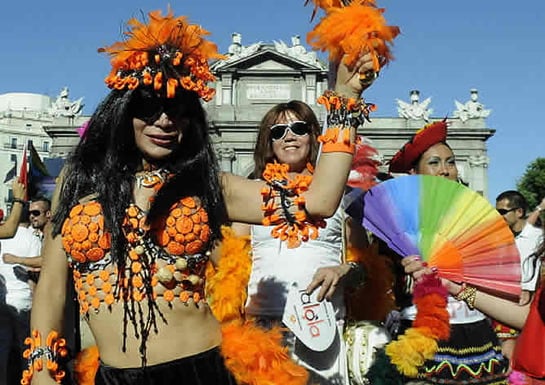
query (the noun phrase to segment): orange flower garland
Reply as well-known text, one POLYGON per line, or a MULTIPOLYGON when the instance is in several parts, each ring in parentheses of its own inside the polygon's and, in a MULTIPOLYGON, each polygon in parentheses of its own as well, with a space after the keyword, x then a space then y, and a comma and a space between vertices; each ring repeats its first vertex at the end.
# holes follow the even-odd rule
POLYGON ((264 212, 264 218, 262 224, 266 226, 275 226, 271 231, 271 235, 276 238, 286 241, 289 248, 294 248, 299 246, 302 241, 307 241, 310 239, 316 239, 318 235, 318 228, 326 225, 324 220, 314 220, 308 217, 305 207, 305 199, 300 195, 307 190, 312 180, 312 175, 296 175, 293 179, 289 179, 288 173, 289 169, 289 165, 276 163, 267 164, 263 173, 263 179, 269 184, 262 189, 261 193, 263 200, 262 209, 264 212))
POLYGON ((167 98, 174 98, 177 86, 196 93, 206 101, 210 101, 216 91, 205 84, 215 79, 208 66, 208 59, 222 59, 223 55, 218 54, 216 45, 202 37, 210 33, 196 24, 189 24, 186 17, 174 17, 171 10, 163 17, 160 10, 148 13, 148 25, 134 18, 127 22, 129 29, 125 34, 129 37, 126 41, 113 43, 110 47, 100 48, 98 52, 105 52, 111 55, 112 70, 105 80, 109 88, 116 89, 134 89, 140 86, 153 86, 154 90, 159 91, 164 90, 167 98))

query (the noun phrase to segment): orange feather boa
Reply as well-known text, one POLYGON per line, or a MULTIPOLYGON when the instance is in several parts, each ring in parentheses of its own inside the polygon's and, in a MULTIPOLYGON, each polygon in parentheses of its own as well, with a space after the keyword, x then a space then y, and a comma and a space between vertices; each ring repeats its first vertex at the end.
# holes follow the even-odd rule
POLYGON ((291 360, 287 347, 282 345, 282 328, 278 327, 269 330, 265 330, 259 327, 251 320, 244 320, 244 308, 247 296, 247 286, 251 270, 250 237, 237 237, 231 228, 223 227, 222 232, 223 238, 218 265, 215 270, 210 263, 207 269, 207 298, 213 313, 222 324, 222 335, 223 339, 221 349, 227 367, 234 376, 238 384, 245 385, 306 385, 308 378, 308 372, 291 360))

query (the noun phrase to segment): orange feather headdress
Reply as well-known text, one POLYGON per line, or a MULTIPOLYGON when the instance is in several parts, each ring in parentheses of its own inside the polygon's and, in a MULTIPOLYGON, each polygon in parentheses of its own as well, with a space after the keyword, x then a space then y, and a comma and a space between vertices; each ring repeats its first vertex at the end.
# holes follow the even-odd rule
POLYGON ((185 16, 175 17, 170 9, 164 18, 160 10, 149 12, 147 24, 133 18, 127 22, 128 29, 125 33, 127 39, 99 49, 99 52, 107 52, 111 57, 112 70, 105 80, 109 88, 116 89, 134 89, 140 86, 152 86, 155 91, 164 93, 167 98, 174 98, 178 86, 187 90, 196 92, 203 100, 208 101, 213 97, 215 90, 207 86, 207 82, 215 80, 208 66, 208 60, 214 58, 219 59, 224 57, 218 53, 215 44, 202 38, 210 33, 198 25, 190 24, 185 16))
POLYGON ((389 47, 393 44, 394 38, 401 32, 397 26, 388 26, 383 15, 385 9, 376 7, 376 0, 312 0, 315 6, 312 18, 316 13, 317 9, 321 8, 325 11, 325 15, 312 31, 307 34, 307 41, 315 50, 328 51, 330 60, 338 63, 346 53, 345 63, 349 66, 354 65, 361 53, 367 51, 372 54, 374 62, 374 71, 377 72, 394 58, 389 47))

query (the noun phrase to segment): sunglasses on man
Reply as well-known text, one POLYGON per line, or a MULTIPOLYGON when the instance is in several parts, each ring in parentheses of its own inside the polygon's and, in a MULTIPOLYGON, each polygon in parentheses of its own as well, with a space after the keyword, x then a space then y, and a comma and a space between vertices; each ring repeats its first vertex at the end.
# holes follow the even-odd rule
POLYGON ((288 130, 297 136, 302 136, 310 134, 310 128, 306 121, 294 121, 293 122, 276 124, 270 127, 270 131, 271 139, 274 141, 283 139, 287 134, 288 130))
POLYGON ((515 208, 507 209, 497 209, 497 212, 501 215, 503 216, 510 212, 511 212, 518 209, 520 207, 513 207, 515 208))
POLYGON ((38 210, 30 210, 29 213, 30 216, 40 216, 42 213, 42 211, 38 210))

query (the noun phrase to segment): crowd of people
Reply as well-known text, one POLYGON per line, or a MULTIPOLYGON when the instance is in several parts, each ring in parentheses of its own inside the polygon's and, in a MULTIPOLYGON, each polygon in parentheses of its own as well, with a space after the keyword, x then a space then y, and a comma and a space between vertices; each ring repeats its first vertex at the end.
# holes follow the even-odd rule
MULTIPOLYGON (((202 102, 211 100, 214 91, 207 84, 214 79, 207 62, 220 57, 214 44, 205 39, 206 31, 171 13, 164 16, 158 11, 150 13, 148 25, 133 19, 127 40, 100 50, 112 55, 112 70, 105 81, 111 90, 93 114, 84 133, 59 176, 53 201, 37 196, 27 202, 25 186, 15 181, 10 216, 0 227, 0 383, 45 384, 262 384, 360 384, 349 371, 345 335, 348 294, 365 287, 379 274, 385 275, 380 292, 357 297, 356 307, 375 306, 371 297, 390 297, 399 319, 389 331, 393 341, 414 325, 417 314, 413 293, 415 284, 438 273, 417 255, 401 258, 362 226, 361 218, 349 215, 344 199, 354 154, 361 139, 355 134, 371 110, 361 95, 377 78, 377 55, 371 47, 359 52, 355 61, 336 61, 334 90, 325 91, 318 101, 328 111, 324 129, 309 105, 295 99, 272 107, 260 121, 254 154, 254 171, 245 177, 219 171, 202 102), (89 326, 96 345, 81 352, 66 348, 65 303, 72 283, 81 316, 89 326), (263 350, 250 350, 254 331, 273 337, 263 350), (364 259, 386 256, 388 273, 364 259), (235 259, 232 239, 239 239, 242 259, 235 259), (261 382, 257 378, 270 369, 273 377, 261 382), (333 336, 325 346, 320 345, 328 332, 333 336)), ((531 213, 523 194, 508 190, 496 197, 495 208, 512 232, 521 262, 521 296, 514 301, 470 284, 442 279, 449 319, 449 338, 438 341, 435 354, 420 365, 415 375, 397 374, 395 384, 514 384, 514 373, 520 373, 520 383, 542 383, 530 373, 513 371, 518 336, 532 307, 541 302, 541 261, 545 256, 543 228, 537 226, 545 200, 531 213)), ((462 183, 452 148, 447 144, 448 124, 446 119, 423 126, 389 161, 389 178, 408 174, 431 175, 462 183)), ((368 383, 395 383, 369 376, 368 383)), ((391 326, 391 318, 381 313, 381 320, 391 326)))

